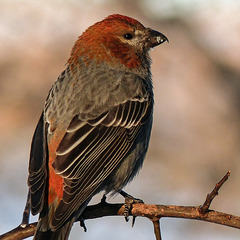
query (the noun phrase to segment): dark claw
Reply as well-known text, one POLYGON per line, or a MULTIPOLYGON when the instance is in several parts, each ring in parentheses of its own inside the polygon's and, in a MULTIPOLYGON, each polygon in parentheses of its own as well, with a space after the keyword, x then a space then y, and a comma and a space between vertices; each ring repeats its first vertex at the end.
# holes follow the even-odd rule
POLYGON ((136 217, 136 216, 133 216, 132 222, 132 226, 133 228, 135 223, 136 217))
POLYGON ((81 216, 80 218, 80 226, 83 227, 85 233, 86 231, 87 233, 87 228, 85 224, 84 220, 81 216))

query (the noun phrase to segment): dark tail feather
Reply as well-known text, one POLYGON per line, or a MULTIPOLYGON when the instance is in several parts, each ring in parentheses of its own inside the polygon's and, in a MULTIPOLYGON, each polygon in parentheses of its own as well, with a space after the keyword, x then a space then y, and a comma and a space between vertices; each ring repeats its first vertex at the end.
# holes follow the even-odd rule
POLYGON ((71 229, 74 222, 74 219, 72 219, 72 220, 66 223, 63 227, 56 231, 51 231, 50 229, 46 231, 42 231, 39 227, 39 225, 33 239, 34 240, 68 240, 68 239, 70 232, 71 229))

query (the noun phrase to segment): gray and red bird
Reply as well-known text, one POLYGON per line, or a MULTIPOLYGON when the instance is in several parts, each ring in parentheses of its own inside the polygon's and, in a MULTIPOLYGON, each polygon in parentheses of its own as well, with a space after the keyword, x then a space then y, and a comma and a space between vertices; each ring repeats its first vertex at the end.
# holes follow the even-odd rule
POLYGON ((167 40, 164 35, 149 28, 145 28, 141 23, 136 20, 126 16, 116 14, 110 16, 88 28, 78 39, 73 48, 65 69, 58 78, 52 87, 46 100, 44 108, 33 137, 30 156, 28 186, 29 184, 31 211, 33 215, 40 213, 37 229, 34 239, 49 239, 60 240, 67 239, 73 223, 82 213, 93 196, 101 191, 110 192, 120 192, 125 185, 134 177, 141 167, 148 148, 152 125, 153 113, 153 93, 150 66, 149 50, 167 40))

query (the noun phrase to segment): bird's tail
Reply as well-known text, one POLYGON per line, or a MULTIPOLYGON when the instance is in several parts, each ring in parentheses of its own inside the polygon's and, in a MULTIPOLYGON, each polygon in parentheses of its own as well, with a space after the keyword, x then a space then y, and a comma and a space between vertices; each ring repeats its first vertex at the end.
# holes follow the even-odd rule
POLYGON ((47 231, 42 230, 40 225, 38 223, 38 226, 34 236, 33 240, 67 240, 69 236, 70 232, 71 229, 74 222, 75 218, 68 222, 61 228, 59 230, 53 231, 51 229, 45 230, 47 231))

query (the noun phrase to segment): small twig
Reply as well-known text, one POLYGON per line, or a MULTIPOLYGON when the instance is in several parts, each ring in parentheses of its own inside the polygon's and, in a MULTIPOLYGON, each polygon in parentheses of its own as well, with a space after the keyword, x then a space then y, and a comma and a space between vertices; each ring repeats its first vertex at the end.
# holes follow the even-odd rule
POLYGON ((222 186, 227 180, 230 175, 230 171, 228 171, 225 175, 215 186, 211 193, 208 194, 205 201, 203 205, 199 207, 199 212, 202 214, 206 214, 209 210, 210 205, 215 197, 219 194, 218 193, 219 190, 222 186))
POLYGON ((152 220, 154 227, 154 231, 156 239, 157 240, 162 240, 160 226, 160 219, 159 218, 155 219, 156 218, 152 219, 152 220))

